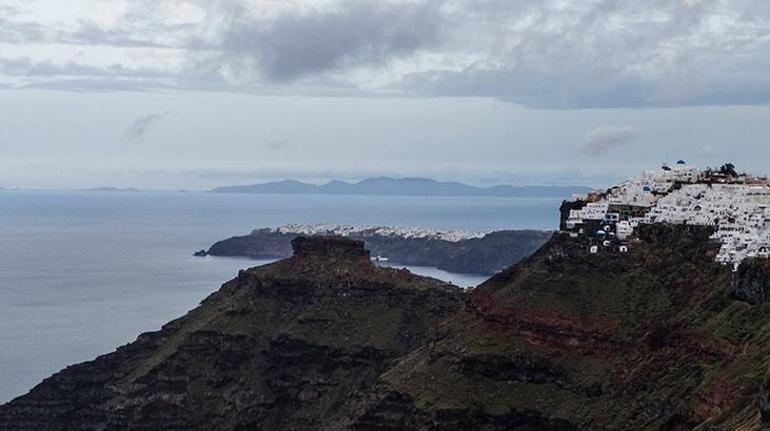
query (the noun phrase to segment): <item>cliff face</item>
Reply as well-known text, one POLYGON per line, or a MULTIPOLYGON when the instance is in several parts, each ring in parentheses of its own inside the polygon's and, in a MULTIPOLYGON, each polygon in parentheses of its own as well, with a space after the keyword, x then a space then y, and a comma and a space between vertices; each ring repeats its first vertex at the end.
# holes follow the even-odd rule
POLYGON ((201 303, 199 307, 156 332, 143 334, 135 342, 87 363, 72 366, 45 380, 28 394, 0 408, 0 429, 310 429, 337 424, 344 426, 351 401, 365 394, 395 359, 426 344, 433 337, 439 321, 457 311, 465 294, 458 288, 404 271, 374 267, 362 243, 342 239, 300 238, 294 239, 294 258, 243 272, 201 303))
POLYGON ((752 306, 729 297, 730 270, 713 263, 715 248, 708 240, 710 230, 690 227, 644 226, 626 255, 606 249, 590 255, 587 244, 560 234, 532 257, 474 289, 462 310, 442 325, 440 335, 428 347, 411 353, 383 376, 378 396, 365 408, 357 423, 364 429, 375 424, 395 429, 416 424, 427 429, 432 423, 446 429, 579 429, 691 429, 700 425, 707 429, 764 429, 770 426, 761 419, 759 405, 766 416, 769 410, 767 383, 760 391, 770 353, 770 306, 752 306), (398 419, 394 410, 405 414, 398 419))
POLYGON ((766 423, 770 424, 770 372, 769 371, 760 389, 759 403, 759 407, 762 419, 766 423))
POLYGON ((761 304, 770 303, 770 260, 754 258, 744 260, 739 266, 733 276, 731 293, 737 299, 748 302, 752 304, 761 304))
POLYGON ((753 305, 733 298, 730 269, 713 263, 717 245, 709 241, 709 228, 658 225, 639 227, 639 239, 630 242, 628 254, 604 246, 595 254, 588 253, 588 240, 557 234, 535 254, 466 294, 438 281, 372 265, 362 244, 347 240, 314 238, 294 240, 294 258, 243 272, 189 314, 111 354, 67 369, 0 409, 0 429, 377 429, 484 430, 707 429, 767 429, 770 425, 770 390, 765 378, 770 352, 770 305, 753 305))
MULTIPOLYGON (((423 238, 409 238, 374 235, 350 235, 350 239, 363 241, 372 254, 388 257, 391 262, 402 265, 425 266, 434 266, 450 272, 463 273, 492 274, 528 256, 548 241, 552 233, 544 231, 526 230, 517 231, 499 231, 491 233, 482 238, 466 239, 459 241, 451 241, 423 238)), ((299 234, 275 232, 269 229, 259 229, 248 235, 234 237, 218 242, 211 246, 207 253, 214 256, 238 256, 267 259, 288 257, 292 253, 290 242, 299 234)))

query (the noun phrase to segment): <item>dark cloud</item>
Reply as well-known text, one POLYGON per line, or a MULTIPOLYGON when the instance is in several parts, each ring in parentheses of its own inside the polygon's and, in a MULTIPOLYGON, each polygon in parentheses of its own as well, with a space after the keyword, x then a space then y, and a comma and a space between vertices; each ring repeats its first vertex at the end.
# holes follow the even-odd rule
POLYGON ((126 137, 131 141, 136 142, 140 142, 144 141, 146 134, 152 129, 157 126, 158 123, 171 113, 169 110, 162 113, 150 114, 142 116, 133 121, 126 131, 126 137))
POLYGON ((593 157, 599 156, 614 150, 628 145, 638 137, 638 132, 635 127, 625 126, 602 126, 594 129, 587 134, 582 150, 586 154, 593 157))
POLYGON ((420 2, 398 3, 390 1, 370 0, 346 0, 334 8, 317 10, 313 9, 281 14, 268 20, 252 16, 240 8, 233 8, 229 14, 236 14, 221 28, 222 34, 218 67, 226 66, 241 74, 256 72, 273 81, 284 82, 314 74, 357 67, 382 64, 392 59, 409 55, 435 42, 442 22, 438 3, 432 0, 420 2))

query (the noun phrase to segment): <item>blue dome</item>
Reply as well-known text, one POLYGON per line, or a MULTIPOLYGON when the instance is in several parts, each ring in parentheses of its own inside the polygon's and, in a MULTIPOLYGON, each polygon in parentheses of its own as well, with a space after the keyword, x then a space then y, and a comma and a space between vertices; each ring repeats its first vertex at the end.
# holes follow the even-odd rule
POLYGON ((684 160, 680 160, 675 164, 682 165, 686 165, 686 162, 684 160))

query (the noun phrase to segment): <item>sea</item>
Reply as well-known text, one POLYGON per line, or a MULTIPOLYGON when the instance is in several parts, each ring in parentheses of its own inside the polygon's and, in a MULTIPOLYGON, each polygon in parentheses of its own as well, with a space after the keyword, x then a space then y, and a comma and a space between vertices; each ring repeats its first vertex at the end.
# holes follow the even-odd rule
MULTIPOLYGON (((95 358, 135 339, 142 332, 158 330, 162 324, 183 315, 242 269, 269 262, 236 258, 192 257, 195 250, 205 249, 218 240, 248 233, 255 228, 273 227, 289 223, 334 223, 475 230, 510 229, 556 229, 560 199, 548 198, 350 196, 338 195, 272 195, 184 192, 48 191, 0 191, 0 404, 24 394, 43 379, 66 366, 95 358)), ((454 274, 427 267, 412 267, 414 272, 442 279, 466 288, 481 283, 486 276, 454 274)))

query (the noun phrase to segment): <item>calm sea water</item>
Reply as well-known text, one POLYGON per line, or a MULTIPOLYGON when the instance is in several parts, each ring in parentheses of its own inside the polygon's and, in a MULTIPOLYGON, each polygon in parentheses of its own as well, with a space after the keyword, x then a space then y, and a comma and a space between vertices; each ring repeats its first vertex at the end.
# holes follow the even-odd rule
MULTIPOLYGON (((158 329, 164 323, 187 312, 226 281, 234 277, 240 269, 264 263, 253 260, 191 257, 192 253, 226 237, 249 233, 253 228, 293 223, 341 223, 465 229, 554 228, 558 223, 558 199, 496 198, 251 195, 155 192, 128 193, 112 192, 0 192, 0 404, 24 393, 47 376, 68 365, 87 360, 134 340, 139 333, 158 329)), ((414 268, 415 272, 451 281, 464 287, 484 281, 482 277, 452 274, 430 268, 414 268)))

